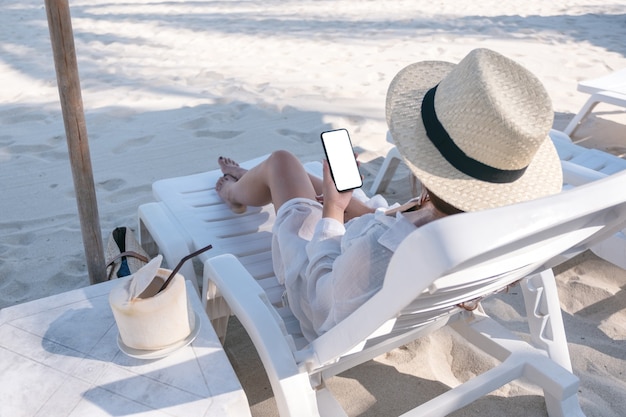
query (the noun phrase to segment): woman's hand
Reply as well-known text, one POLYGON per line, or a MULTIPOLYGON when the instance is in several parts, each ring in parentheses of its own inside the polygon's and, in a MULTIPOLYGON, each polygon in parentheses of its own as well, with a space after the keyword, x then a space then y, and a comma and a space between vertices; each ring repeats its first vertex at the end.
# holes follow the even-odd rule
POLYGON ((333 218, 343 223, 344 221, 344 214, 352 198, 352 190, 342 192, 338 192, 332 178, 327 160, 323 160, 323 181, 322 185, 323 195, 323 217, 333 218))

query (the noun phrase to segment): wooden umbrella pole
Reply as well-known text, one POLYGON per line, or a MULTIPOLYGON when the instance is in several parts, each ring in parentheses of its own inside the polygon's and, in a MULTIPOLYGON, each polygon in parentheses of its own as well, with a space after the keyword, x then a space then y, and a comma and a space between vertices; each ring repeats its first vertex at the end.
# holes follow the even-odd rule
POLYGON ((106 281, 106 270, 100 224, 86 129, 75 48, 68 0, 45 0, 49 28, 54 59, 60 98, 66 133, 73 179, 90 282, 91 284, 106 281))

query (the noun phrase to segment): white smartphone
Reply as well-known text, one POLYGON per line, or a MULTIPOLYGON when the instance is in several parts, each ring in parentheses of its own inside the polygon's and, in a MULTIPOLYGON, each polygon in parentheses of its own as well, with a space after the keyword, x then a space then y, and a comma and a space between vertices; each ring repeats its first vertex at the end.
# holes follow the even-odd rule
POLYGON ((332 177, 337 190, 341 192, 358 188, 362 186, 362 179, 347 129, 337 129, 339 130, 326 131, 321 133, 321 140, 329 165, 332 177))

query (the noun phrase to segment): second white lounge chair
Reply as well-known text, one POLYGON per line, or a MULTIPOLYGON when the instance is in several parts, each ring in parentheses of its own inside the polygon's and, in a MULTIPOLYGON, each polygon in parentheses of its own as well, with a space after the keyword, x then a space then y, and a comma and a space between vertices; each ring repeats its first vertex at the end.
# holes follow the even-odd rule
MULTIPOLYGON (((563 186, 564 190, 596 180, 621 171, 626 170, 626 160, 600 150, 586 148, 572 142, 569 136, 562 132, 552 129, 550 135, 560 157, 563 171, 563 186)), ((626 270, 626 235, 624 231, 620 231, 610 238, 603 241, 591 248, 596 255, 626 270)), ((385 192, 397 169, 402 160, 397 148, 391 147, 369 191, 371 195, 385 192)), ((387 141, 392 142, 388 132, 387 141)))
POLYGON ((591 95, 577 114, 572 119, 564 130, 564 133, 571 136, 578 127, 584 118, 594 109, 596 105, 602 102, 621 107, 626 108, 626 68, 601 77, 582 81, 578 83, 578 91, 591 95))

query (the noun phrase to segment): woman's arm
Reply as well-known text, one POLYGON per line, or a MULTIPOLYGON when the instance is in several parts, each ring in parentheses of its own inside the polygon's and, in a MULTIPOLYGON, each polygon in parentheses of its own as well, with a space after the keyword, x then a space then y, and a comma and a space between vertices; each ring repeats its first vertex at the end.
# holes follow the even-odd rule
POLYGON ((332 178, 327 160, 323 160, 323 181, 322 185, 323 197, 323 217, 334 219, 343 223, 344 221, 344 214, 352 199, 352 191, 338 192, 332 179, 332 178))
POLYGON ((368 207, 365 203, 358 199, 353 197, 353 191, 338 192, 332 179, 327 161, 323 160, 323 176, 321 187, 323 195, 319 200, 323 205, 323 217, 333 218, 344 223, 356 217, 369 213, 373 213, 375 209, 368 207))

